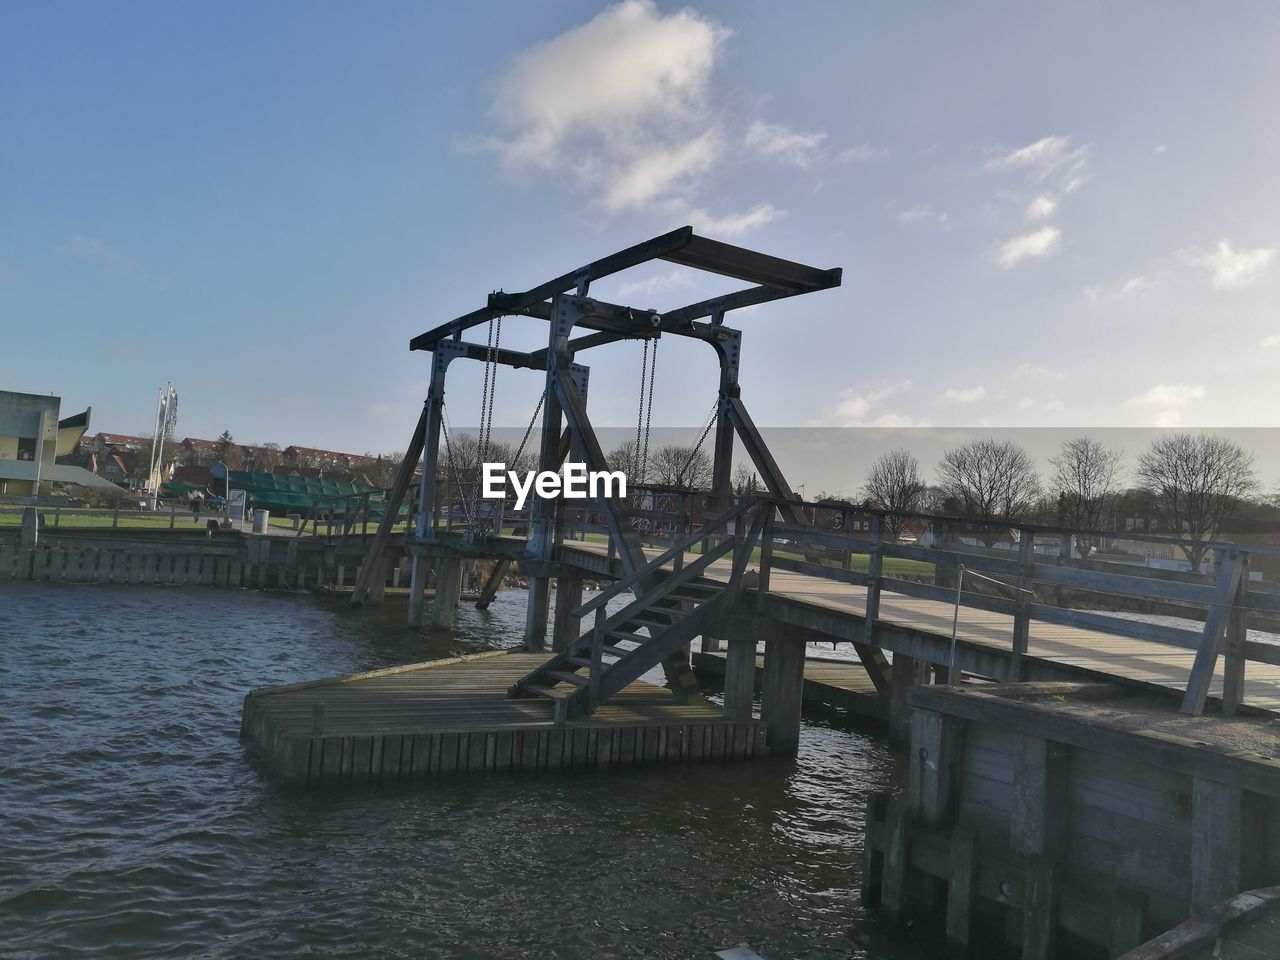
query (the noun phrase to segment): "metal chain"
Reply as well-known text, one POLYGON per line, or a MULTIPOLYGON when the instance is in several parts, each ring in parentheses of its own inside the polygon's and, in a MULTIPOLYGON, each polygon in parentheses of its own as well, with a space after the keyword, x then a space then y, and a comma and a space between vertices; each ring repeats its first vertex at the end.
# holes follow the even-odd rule
POLYGON ((546 388, 543 392, 539 399, 523 438, 513 459, 511 466, 513 469, 519 461, 532 432, 534 426, 543 407, 546 396, 546 388))
POLYGON ((701 436, 692 450, 688 459, 682 467, 678 475, 678 479, 683 479, 686 472, 692 464, 718 418, 719 410, 719 397, 714 402, 709 422, 704 429, 701 436))
POLYGON ((652 405, 656 370, 656 362, 659 342, 656 338, 653 342, 653 349, 649 359, 648 392, 644 423, 644 441, 640 459, 639 482, 643 483, 647 476, 647 463, 651 424, 652 405))
POLYGON ((497 357, 501 342, 502 316, 496 318, 496 327, 491 333, 491 340, 488 351, 486 365, 492 367, 492 375, 489 381, 487 407, 482 407, 482 430, 480 450, 481 463, 486 459, 492 442, 492 421, 496 395, 496 383, 498 371, 497 357))
POLYGON ((635 479, 633 483, 640 484, 640 473, 639 475, 643 412, 645 403, 647 370, 649 359, 649 340, 645 338, 641 367, 641 382, 637 413, 637 425, 636 438, 629 466, 629 471, 635 479))
POLYGON ((494 371, 494 366, 493 362, 494 352, 493 348, 495 319, 491 317, 488 324, 488 333, 485 357, 483 386, 480 415, 480 432, 478 440, 478 450, 483 460, 483 455, 485 439, 485 425, 486 413, 490 405, 490 389, 491 377, 494 371))

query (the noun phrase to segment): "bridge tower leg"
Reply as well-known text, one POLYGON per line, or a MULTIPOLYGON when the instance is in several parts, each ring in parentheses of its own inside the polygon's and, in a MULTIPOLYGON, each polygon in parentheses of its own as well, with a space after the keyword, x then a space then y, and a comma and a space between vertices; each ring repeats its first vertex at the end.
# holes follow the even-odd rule
POLYGON ((578 619, 572 616, 572 611, 582 604, 583 596, 583 580, 579 578, 561 576, 556 579, 552 648, 558 651, 567 648, 571 642, 577 638, 580 632, 578 619))
POLYGON ((762 718, 769 724, 767 733, 770 750, 775 756, 796 756, 799 744, 806 645, 803 639, 785 639, 776 628, 765 643, 764 674, 762 685, 762 718))
POLYGON ((440 558, 436 564, 437 575, 432 610, 431 627, 437 629, 448 629, 451 625, 461 590, 462 560, 450 558, 440 558))

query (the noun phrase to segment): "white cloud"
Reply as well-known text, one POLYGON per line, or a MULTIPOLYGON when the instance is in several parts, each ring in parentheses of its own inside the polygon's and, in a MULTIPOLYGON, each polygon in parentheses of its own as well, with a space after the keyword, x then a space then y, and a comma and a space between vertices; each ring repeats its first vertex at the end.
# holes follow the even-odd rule
POLYGON ((847 388, 839 393, 835 406, 828 412, 827 421, 842 426, 901 426, 924 425, 908 416, 885 412, 871 416, 886 399, 908 392, 912 385, 910 379, 894 383, 884 382, 873 387, 847 388))
POLYGON ((1053 181, 1064 192, 1072 192, 1082 184, 1086 176, 1091 151, 1089 146, 1073 147, 1069 136, 1048 136, 1026 146, 992 157, 986 164, 986 170, 993 172, 1024 172, 1035 181, 1053 181))
POLYGON ((1168 270, 1162 269, 1151 275, 1139 275, 1131 277, 1116 286, 1109 289, 1107 285, 1099 284, 1083 288, 1083 296, 1092 307, 1101 303, 1127 299, 1151 290, 1168 280, 1171 274, 1168 270))
POLYGON ((1017 408, 1025 411, 1036 410, 1042 412, 1060 412, 1066 408, 1063 402, 1051 395, 1046 399, 1042 401, 1030 396, 1024 396, 1018 401, 1017 408))
POLYGON ((602 200, 609 210, 638 209, 671 190, 674 184, 688 181, 692 176, 704 173, 712 167, 716 159, 717 145, 715 137, 709 133, 667 150, 640 155, 617 171, 615 177, 604 187, 602 200))
POLYGON ((756 152, 764 157, 805 169, 810 165, 817 151, 828 135, 824 132, 800 133, 780 124, 770 124, 756 119, 749 126, 743 141, 745 147, 756 152))
POLYGON ((702 233, 730 237, 735 237, 776 220, 784 216, 784 212, 766 203, 761 203, 742 213, 719 216, 713 215, 702 209, 686 209, 684 215, 695 229, 702 233))
POLYGON ((1035 197, 1028 206, 1025 212, 1026 220, 1033 221, 1044 219, 1050 216, 1057 209, 1057 201, 1051 196, 1044 193, 1035 197))
POLYGON ((1183 422, 1183 412, 1186 407, 1204 400, 1207 393, 1203 385, 1179 384, 1156 384, 1143 393, 1128 398, 1125 402, 1126 406, 1155 408, 1153 424, 1158 427, 1177 427, 1183 422))
POLYGON ((1270 349, 1280 346, 1280 332, 1263 338, 1260 343, 1263 349, 1270 349))
POLYGON ((1061 233, 1056 227, 1049 226, 1031 233, 1012 238, 1003 244, 997 258, 999 265, 1007 269, 1012 268, 1024 259, 1051 255, 1058 250, 1061 233))
POLYGON ((866 144, 861 144, 842 149, 837 155, 836 159, 841 162, 850 163, 861 163, 884 158, 888 156, 890 152, 887 148, 866 144))
POLYGON ((1203 400, 1207 394, 1204 385, 1192 385, 1180 384, 1157 384, 1140 394, 1131 397, 1125 402, 1128 406, 1168 406, 1179 407, 1203 400))
POLYGON ((1246 250, 1237 250, 1225 239, 1219 242, 1215 251, 1196 249, 1182 251, 1181 256, 1188 264, 1208 270, 1211 276, 1213 288, 1221 290, 1232 290, 1241 288, 1258 280, 1267 269, 1275 252, 1275 248, 1258 248, 1246 250))
POLYGON ((878 416, 867 425, 879 428, 920 428, 932 426, 932 422, 926 419, 917 418, 909 415, 892 413, 887 413, 878 416))
POLYGON ((952 388, 945 391, 938 398, 938 403, 963 404, 969 404, 979 402, 988 395, 983 385, 966 388, 952 388))
POLYGON ((708 102, 708 83, 729 30, 689 8, 664 16, 651 0, 625 0, 602 11, 595 18, 521 54, 503 77, 491 113, 508 134, 491 142, 512 173, 545 172, 566 175, 610 210, 634 209, 687 191, 718 159, 722 138, 708 102))
POLYGON ((1042 366, 1024 362, 1015 367, 1011 372, 1014 377, 1037 380, 1044 380, 1061 381, 1067 376, 1064 371, 1049 368, 1042 366))
POLYGON ((1156 285, 1157 280, 1149 278, 1145 276, 1136 276, 1125 281, 1116 293, 1116 298, 1124 298, 1152 288, 1156 285))
POLYGON ((669 272, 653 276, 643 280, 623 283, 619 288, 618 293, 620 297, 627 298, 639 295, 652 296, 678 289, 684 289, 694 286, 688 270, 682 268, 678 268, 669 272))
POLYGON ((901 223, 910 224, 932 223, 938 226, 945 226, 949 219, 948 214, 936 211, 930 204, 919 204, 901 211, 897 214, 897 218, 901 223))

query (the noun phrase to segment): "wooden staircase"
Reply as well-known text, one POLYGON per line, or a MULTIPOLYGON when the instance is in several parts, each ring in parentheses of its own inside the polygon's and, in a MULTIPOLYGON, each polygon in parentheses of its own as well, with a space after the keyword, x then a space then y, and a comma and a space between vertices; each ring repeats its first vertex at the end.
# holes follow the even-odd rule
POLYGON ((753 501, 740 504, 572 612, 580 621, 594 612, 594 625, 511 688, 511 698, 545 697, 554 701, 556 723, 591 714, 597 707, 699 636, 734 602, 741 588, 742 579, 770 506, 753 501), (728 581, 708 578, 705 573, 713 563, 727 556, 733 556, 728 581), (614 614, 607 613, 608 602, 629 592, 634 595, 630 602, 614 614), (702 551, 692 558, 686 555, 700 545, 702 551), (729 524, 736 522, 734 534, 727 534, 729 524), (717 534, 725 535, 714 543, 717 534))

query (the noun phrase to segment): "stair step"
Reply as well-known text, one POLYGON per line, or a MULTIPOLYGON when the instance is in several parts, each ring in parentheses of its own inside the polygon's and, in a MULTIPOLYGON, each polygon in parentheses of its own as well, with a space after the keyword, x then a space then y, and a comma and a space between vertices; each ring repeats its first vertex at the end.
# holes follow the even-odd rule
POLYGON ((547 676, 559 681, 572 684, 576 686, 583 686, 588 682, 587 678, 572 672, 560 670, 551 670, 547 672, 547 676))
POLYGON ((712 581, 706 581, 696 580, 682 584, 677 588, 677 592, 686 591, 699 591, 709 595, 718 593, 724 589, 726 585, 712 581))
POLYGON ((642 645, 653 638, 642 636, 637 634, 624 631, 610 631, 607 637, 623 640, 627 640, 642 645))
MULTIPOLYGON (((687 603, 700 604, 712 599, 712 596, 700 594, 687 594, 676 592, 661 599, 657 604, 676 604, 687 603)), ((670 609, 667 607, 660 607, 655 605, 655 609, 670 609)))
MULTIPOLYGON (((633 652, 631 648, 607 644, 602 644, 602 654, 618 657, 623 657, 633 652)), ((590 648, 586 647, 581 653, 568 658, 570 662, 580 667, 589 669, 591 665, 590 648)), ((610 666, 607 662, 603 666, 610 666)))
POLYGON ((560 688, 550 687, 534 684, 527 684, 522 688, 527 692, 553 700, 561 700, 566 698, 576 691, 560 688))
POLYGON ((664 630, 673 625, 678 618, 673 618, 671 621, 660 619, 654 616, 648 616, 647 612, 636 615, 627 621, 627 626, 646 626, 664 630))

